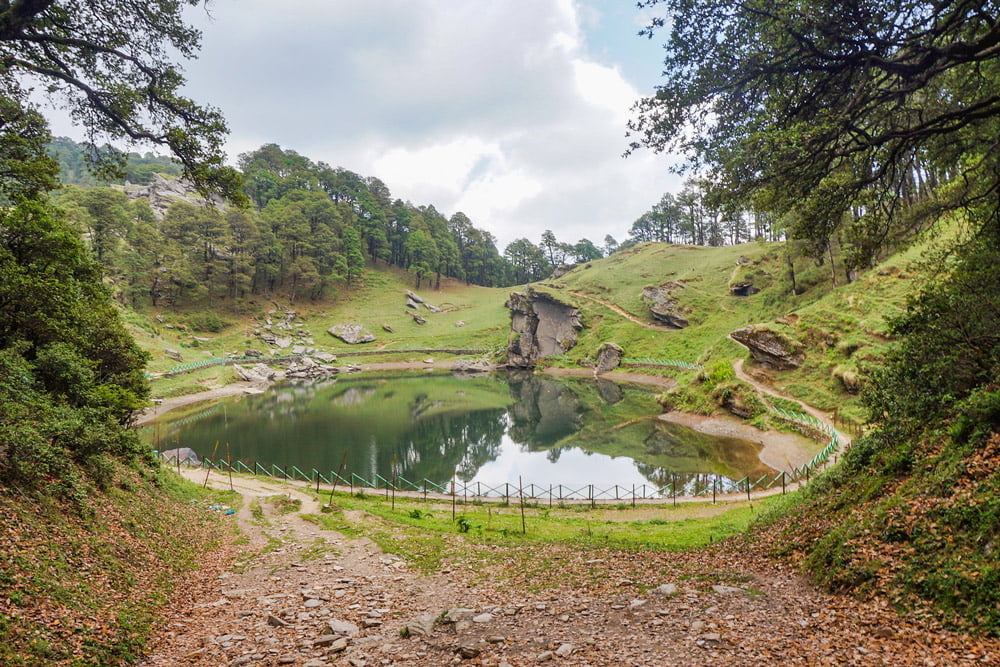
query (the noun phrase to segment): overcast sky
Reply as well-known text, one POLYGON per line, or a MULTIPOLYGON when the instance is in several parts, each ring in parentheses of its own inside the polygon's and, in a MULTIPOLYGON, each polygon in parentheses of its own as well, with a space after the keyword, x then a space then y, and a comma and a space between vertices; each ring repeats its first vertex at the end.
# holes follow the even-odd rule
POLYGON ((201 8, 189 15, 204 32, 201 56, 185 65, 191 97, 222 109, 231 127, 229 158, 271 142, 316 160, 382 179, 397 198, 434 206, 448 217, 459 210, 497 237, 500 251, 512 240, 524 236, 537 244, 544 229, 552 229, 560 241, 573 242, 585 237, 600 245, 607 233, 623 241, 632 222, 668 191, 678 190, 678 179, 668 172, 669 157, 642 151, 624 160, 626 122, 633 102, 657 85, 662 57, 658 43, 635 35, 645 22, 633 0, 212 0, 210 20, 201 8))

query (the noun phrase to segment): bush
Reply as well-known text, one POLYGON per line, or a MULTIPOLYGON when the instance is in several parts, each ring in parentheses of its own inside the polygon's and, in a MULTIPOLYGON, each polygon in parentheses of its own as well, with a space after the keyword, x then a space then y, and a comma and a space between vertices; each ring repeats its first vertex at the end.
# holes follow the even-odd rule
POLYGON ((232 324, 214 312, 200 312, 189 315, 186 321, 189 328, 194 331, 199 332, 204 332, 217 333, 221 332, 232 324))

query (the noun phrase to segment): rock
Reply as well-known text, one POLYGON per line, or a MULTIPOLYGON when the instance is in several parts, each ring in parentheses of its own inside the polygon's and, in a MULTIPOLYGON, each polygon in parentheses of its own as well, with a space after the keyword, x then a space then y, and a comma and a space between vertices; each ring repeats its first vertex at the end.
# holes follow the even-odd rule
POLYGON ((329 620, 326 625, 326 630, 331 634, 352 637, 356 636, 360 631, 358 626, 350 622, 339 620, 329 620))
POLYGON ((567 657, 571 655, 575 650, 575 645, 568 643, 563 643, 554 652, 556 656, 561 657, 567 657))
POLYGON ((668 282, 658 286, 648 286, 643 288, 641 298, 650 310, 651 315, 658 321, 671 327, 680 329, 688 326, 689 322, 684 315, 683 310, 672 293, 685 286, 676 282, 668 282))
POLYGON ((473 645, 464 645, 459 648, 458 653, 463 659, 471 659, 475 658, 479 656, 481 652, 479 648, 473 645))
POLYGON ((485 356, 477 360, 473 360, 461 359, 457 360, 452 364, 451 369, 453 372, 478 373, 490 372, 496 369, 494 364, 489 361, 485 356))
POLYGON ((842 384, 845 390, 851 394, 857 394, 860 390, 860 380, 853 370, 838 366, 833 369, 832 373, 842 384))
POLYGON ((288 627, 289 623, 278 617, 272 614, 267 617, 267 624, 273 627, 288 627))
POLYGON ((340 653, 346 650, 348 646, 348 640, 343 637, 337 639, 330 645, 328 650, 328 654, 340 653))
POLYGON ((536 657, 537 662, 545 662, 553 660, 556 654, 552 651, 545 651, 536 657))
POLYGON ((426 320, 417 313, 409 313, 416 324, 421 325, 426 324, 426 320))
POLYGON ((612 381, 598 378, 596 381, 599 396, 607 405, 611 406, 615 405, 623 400, 625 395, 621 386, 612 381))
POLYGON ((767 325, 751 325, 735 330, 729 334, 732 339, 747 347, 757 362, 778 370, 786 370, 799 367, 803 361, 800 345, 782 333, 772 329, 767 325))
POLYGON ((322 601, 318 599, 313 598, 306 600, 303 606, 306 608, 316 608, 322 606, 322 601))
POLYGON ((598 352, 596 365, 594 371, 595 375, 611 371, 619 367, 624 357, 624 351, 620 346, 612 342, 604 342, 601 346, 598 352))
POLYGON ((390 325, 386 324, 382 324, 381 327, 384 331, 390 333, 394 333, 394 330, 390 325))
POLYGON ((652 594, 669 597, 679 594, 679 589, 675 584, 669 583, 661 585, 652 591, 652 594))
POLYGON ((418 304, 424 304, 424 299, 413 292, 406 289, 404 293, 408 300, 410 300, 418 304))
POLYGON ((249 358, 262 358, 262 352, 252 349, 246 349, 243 354, 244 357, 249 358))
POLYGON ((513 291, 505 305, 511 312, 511 333, 508 340, 508 366, 519 368, 533 368, 539 359, 564 353, 576 345, 578 334, 583 328, 579 311, 576 307, 560 301, 551 295, 528 287, 524 293, 513 291))
POLYGON ((442 309, 434 305, 425 302, 424 305, 427 310, 432 313, 438 313, 442 312, 442 309))
POLYGON ((738 587, 723 585, 713 585, 712 590, 716 593, 722 595, 732 594, 739 593, 743 593, 744 589, 738 587))
POLYGON ((760 289, 754 286, 752 282, 742 281, 730 285, 730 293, 734 296, 747 297, 760 292, 760 289))
MULTIPOLYGON (((204 199, 198 194, 194 186, 184 179, 172 179, 158 173, 154 173, 150 182, 144 185, 125 182, 124 187, 125 194, 131 199, 143 198, 147 199, 154 216, 158 220, 162 220, 170 206, 178 201, 200 206, 205 203, 204 199)), ((221 198, 213 196, 211 202, 220 208, 223 204, 221 198)), ((220 253, 220 249, 213 249, 215 253, 220 253)))
POLYGON ((420 304, 412 300, 408 299, 406 303, 406 307, 414 310, 418 310, 420 306, 420 304))
POLYGON ((174 360, 180 362, 184 360, 180 352, 171 348, 167 348, 164 350, 164 354, 174 360))
POLYGON ((631 611, 635 611, 647 605, 649 601, 642 599, 634 599, 629 602, 628 609, 631 611))
POLYGON ((751 263, 751 260, 745 256, 741 255, 736 261, 737 266, 741 266, 746 265, 751 263))
POLYGON ((319 647, 323 647, 332 645, 336 640, 341 638, 336 635, 331 634, 329 635, 324 635, 319 637, 313 641, 313 645, 319 647))
POLYGON ((336 355, 329 353, 324 352, 320 352, 313 355, 316 359, 323 363, 329 364, 334 363, 337 359, 336 355))
POLYGON ((475 616, 471 619, 473 623, 483 624, 484 623, 489 623, 493 621, 493 615, 488 613, 484 613, 479 615, 475 616))
POLYGON ((318 659, 314 659, 303 663, 303 667, 326 667, 330 664, 326 661, 318 659))
POLYGON ((328 334, 348 344, 360 344, 377 341, 375 336, 361 325, 353 324, 343 324, 334 326, 327 330, 328 334))
POLYGON ((406 624, 403 629, 404 634, 411 637, 418 636, 426 636, 430 635, 434 628, 436 621, 436 617, 431 614, 427 614, 416 617, 406 624))
POLYGON ((558 267, 553 271, 552 276, 553 279, 557 279, 562 277, 574 269, 579 265, 575 263, 570 264, 563 264, 558 267))
POLYGON ((458 321, 454 323, 455 328, 460 328, 466 326, 465 322, 461 320, 458 321))
POLYGON ((458 621, 470 618, 476 613, 476 610, 468 608, 453 608, 444 613, 443 621, 449 623, 457 623, 458 621))

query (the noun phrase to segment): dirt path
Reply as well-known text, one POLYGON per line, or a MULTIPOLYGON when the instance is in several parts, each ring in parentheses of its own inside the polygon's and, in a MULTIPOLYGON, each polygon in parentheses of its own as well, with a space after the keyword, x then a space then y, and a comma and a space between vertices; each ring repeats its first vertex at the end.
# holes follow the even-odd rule
MULTIPOLYGON (((623 551, 552 543, 537 552, 537 567, 523 557, 532 544, 505 538, 466 542, 460 534, 442 535, 443 542, 464 544, 466 557, 446 561, 435 575, 420 574, 399 555, 382 553, 371 541, 322 530, 300 516, 318 512, 318 504, 299 486, 263 479, 234 478, 233 485, 246 501, 235 517, 248 539, 236 566, 207 581, 188 583, 205 592, 174 610, 142 666, 247 666, 257 667, 346 665, 353 667, 468 664, 498 667, 543 664, 596 667, 690 665, 938 665, 999 664, 1000 644, 961 636, 897 617, 887 605, 818 593, 784 565, 772 561, 756 546, 737 542, 695 552, 623 551), (301 509, 285 513, 279 508, 297 500, 301 509)), ((229 489, 229 477, 212 473, 211 486, 229 489)), ((360 530, 372 519, 356 514, 349 517, 360 530)), ((186 473, 201 484, 205 472, 196 470, 186 473)))
POLYGON ((598 304, 612 311, 634 323, 645 328, 656 331, 669 332, 676 332, 676 329, 660 324, 644 322, 634 315, 626 311, 615 304, 582 292, 567 290, 571 294, 578 297, 583 298, 598 304))

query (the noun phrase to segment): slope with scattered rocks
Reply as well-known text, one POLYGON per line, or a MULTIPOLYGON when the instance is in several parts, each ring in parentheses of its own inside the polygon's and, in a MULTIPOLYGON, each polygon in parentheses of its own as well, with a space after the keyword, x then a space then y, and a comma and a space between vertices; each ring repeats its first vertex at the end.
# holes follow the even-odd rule
MULTIPOLYGON (((998 664, 1000 643, 947 632, 920 618, 900 619, 883 601, 861 602, 851 598, 818 593, 787 567, 766 557, 766 539, 734 540, 710 549, 681 553, 589 547, 568 542, 552 543, 532 554, 538 567, 525 568, 515 552, 526 548, 522 543, 483 542, 457 534, 446 539, 463 541, 468 557, 429 574, 420 572, 402 555, 384 553, 370 540, 324 531, 301 517, 320 511, 317 501, 301 487, 270 480, 236 478, 232 483, 247 501, 236 516, 249 541, 237 566, 190 588, 204 592, 178 605, 143 665, 297 665, 302 667, 400 665, 610 665, 905 664, 947 665, 998 664)), ((377 518, 358 513, 349 518, 360 529, 377 518)), ((230 479, 213 473, 210 484, 229 489, 230 479)), ((191 471, 200 483, 205 472, 191 471)))

